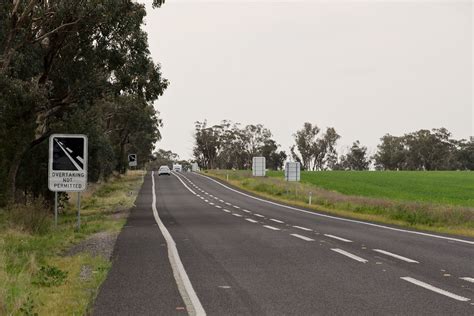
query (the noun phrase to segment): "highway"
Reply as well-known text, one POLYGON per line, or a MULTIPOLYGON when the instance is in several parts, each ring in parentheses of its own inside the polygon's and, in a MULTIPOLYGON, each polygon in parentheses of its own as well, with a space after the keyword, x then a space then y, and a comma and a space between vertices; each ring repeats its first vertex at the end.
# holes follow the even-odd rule
POLYGON ((474 239, 419 232, 340 218, 270 202, 245 193, 219 181, 195 173, 175 173, 171 176, 159 176, 148 173, 136 206, 117 241, 112 268, 101 289, 94 308, 94 314, 149 314, 246 315, 354 315, 381 314, 414 315, 474 315, 474 239))

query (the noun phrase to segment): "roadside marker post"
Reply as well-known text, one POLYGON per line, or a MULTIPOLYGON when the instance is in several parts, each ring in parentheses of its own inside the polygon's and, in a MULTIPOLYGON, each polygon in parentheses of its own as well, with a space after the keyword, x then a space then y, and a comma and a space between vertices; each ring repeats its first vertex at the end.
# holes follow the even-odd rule
POLYGON ((87 186, 88 154, 88 139, 86 135, 78 134, 52 134, 49 139, 48 183, 48 188, 55 193, 55 225, 57 228, 58 216, 58 196, 57 192, 78 192, 78 202, 77 200, 78 214, 77 227, 79 230, 81 225, 80 218, 80 192, 86 190, 87 186))
POLYGON ((309 192, 309 205, 311 205, 312 201, 312 192, 309 192))

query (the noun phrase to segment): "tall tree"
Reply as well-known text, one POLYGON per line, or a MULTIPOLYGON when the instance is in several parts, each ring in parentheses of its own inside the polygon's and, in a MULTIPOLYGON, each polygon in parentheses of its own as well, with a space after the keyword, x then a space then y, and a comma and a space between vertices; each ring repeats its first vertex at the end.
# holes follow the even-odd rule
POLYGON ((358 170, 356 171, 368 170, 370 165, 370 159, 367 154, 367 147, 361 145, 358 140, 353 143, 350 150, 346 155, 341 158, 343 168, 347 170, 358 170))

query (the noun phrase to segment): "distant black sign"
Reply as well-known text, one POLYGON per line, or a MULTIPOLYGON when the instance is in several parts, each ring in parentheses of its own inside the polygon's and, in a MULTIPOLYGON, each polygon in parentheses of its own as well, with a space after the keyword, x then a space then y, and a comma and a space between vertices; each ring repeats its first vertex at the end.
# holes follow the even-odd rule
POLYGON ((129 154, 128 157, 129 166, 137 166, 137 155, 135 154, 129 154))

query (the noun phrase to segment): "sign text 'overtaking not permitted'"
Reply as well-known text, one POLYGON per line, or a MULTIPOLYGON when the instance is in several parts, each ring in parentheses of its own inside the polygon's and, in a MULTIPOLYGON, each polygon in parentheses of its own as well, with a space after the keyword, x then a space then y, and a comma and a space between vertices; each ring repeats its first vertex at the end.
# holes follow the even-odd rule
POLYGON ((48 186, 51 191, 68 192, 80 192, 85 190, 87 186, 87 167, 88 145, 87 136, 75 134, 54 134, 50 136, 49 143, 48 186))

